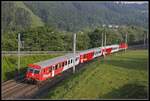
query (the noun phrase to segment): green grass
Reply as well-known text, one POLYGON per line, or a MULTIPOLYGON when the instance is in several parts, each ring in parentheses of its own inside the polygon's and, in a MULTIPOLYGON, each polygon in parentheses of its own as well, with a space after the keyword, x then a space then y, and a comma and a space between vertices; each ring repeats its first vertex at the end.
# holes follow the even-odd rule
MULTIPOLYGON (((16 70, 18 65, 17 66, 18 60, 17 61, 18 57, 13 55, 14 56, 3 56, 2 59, 2 79, 3 81, 14 78, 15 74, 16 74, 16 70)), ((20 65, 21 69, 20 70, 23 75, 25 70, 26 72, 27 66, 28 64, 37 62, 48 59, 62 55, 63 54, 51 54, 49 55, 35 55, 21 56, 21 58, 20 62, 21 66, 20 65)))
POLYGON ((85 68, 82 70, 66 79, 52 89, 50 91, 47 96, 41 98, 50 99, 138 99, 143 98, 141 99, 147 98, 148 82, 148 51, 146 50, 139 50, 133 51, 129 50, 125 53, 122 53, 114 54, 110 56, 107 56, 105 60, 103 59, 96 59, 85 68))

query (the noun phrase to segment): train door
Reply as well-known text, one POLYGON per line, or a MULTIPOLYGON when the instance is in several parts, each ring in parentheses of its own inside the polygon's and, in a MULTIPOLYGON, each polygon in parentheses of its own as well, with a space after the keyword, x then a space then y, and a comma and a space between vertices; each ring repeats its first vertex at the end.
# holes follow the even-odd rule
POLYGON ((97 50, 95 50, 94 54, 94 58, 99 56, 99 51, 97 50))
POLYGON ((78 57, 80 56, 76 57, 75 61, 75 65, 78 65, 79 63, 80 57, 78 57))
POLYGON ((80 55, 80 63, 83 63, 83 55, 80 55))
POLYGON ((49 68, 47 68, 49 67, 45 68, 42 70, 43 78, 44 79, 46 79, 50 77, 51 75, 49 72, 49 68))
POLYGON ((93 59, 94 53, 95 52, 90 52, 86 54, 86 60, 84 61, 89 61, 93 59))
POLYGON ((72 60, 68 59, 68 68, 72 67, 71 66, 71 61, 72 60))
POLYGON ((64 65, 63 71, 66 71, 64 70, 68 69, 68 61, 66 61, 65 60, 64 65))
POLYGON ((106 51, 106 55, 110 55, 112 50, 112 48, 107 48, 106 51))
POLYGON ((52 68, 52 77, 54 77, 55 67, 55 65, 53 65, 52 68))
POLYGON ((55 66, 55 70, 54 75, 56 75, 62 72, 63 67, 62 66, 63 63, 61 61, 59 64, 58 62, 55 66))
POLYGON ((69 59, 68 60, 68 68, 71 68, 73 65, 73 59, 71 58, 69 59))
POLYGON ((71 57, 70 62, 70 67, 73 67, 73 59, 71 57))

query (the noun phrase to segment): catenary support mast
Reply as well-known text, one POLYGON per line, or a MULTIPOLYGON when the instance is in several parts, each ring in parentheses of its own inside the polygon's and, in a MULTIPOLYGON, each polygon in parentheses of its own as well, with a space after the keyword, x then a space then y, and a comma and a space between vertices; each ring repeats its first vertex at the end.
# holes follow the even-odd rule
POLYGON ((73 73, 75 73, 75 65, 76 53, 76 33, 74 33, 73 37, 74 35, 73 40, 73 51, 74 55, 73 64, 73 73))

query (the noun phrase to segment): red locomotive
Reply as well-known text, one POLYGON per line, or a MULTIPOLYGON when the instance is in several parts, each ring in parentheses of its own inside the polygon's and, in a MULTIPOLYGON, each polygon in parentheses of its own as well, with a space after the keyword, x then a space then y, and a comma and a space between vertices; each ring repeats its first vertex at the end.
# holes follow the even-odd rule
MULTIPOLYGON (((53 77, 70 68, 73 67, 73 53, 69 54, 67 54, 63 56, 58 57, 51 59, 40 62, 35 63, 31 64, 28 65, 28 69, 26 74, 26 78, 27 80, 36 81, 43 81, 53 77)), ((111 53, 128 48, 128 45, 126 43, 122 43, 118 45, 111 45, 104 47, 100 47, 87 50, 83 51, 80 52, 76 54, 75 65, 77 65, 81 63, 84 63, 93 59, 100 56, 105 55, 111 54, 111 53)))

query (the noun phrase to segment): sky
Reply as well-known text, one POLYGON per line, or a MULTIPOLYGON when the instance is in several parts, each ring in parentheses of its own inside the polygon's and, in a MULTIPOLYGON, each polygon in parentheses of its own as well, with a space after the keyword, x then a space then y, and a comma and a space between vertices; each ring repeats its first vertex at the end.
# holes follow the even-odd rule
POLYGON ((116 1, 116 2, 129 3, 138 3, 136 4, 148 3, 148 1, 116 1))

